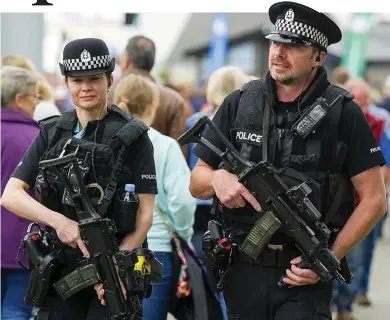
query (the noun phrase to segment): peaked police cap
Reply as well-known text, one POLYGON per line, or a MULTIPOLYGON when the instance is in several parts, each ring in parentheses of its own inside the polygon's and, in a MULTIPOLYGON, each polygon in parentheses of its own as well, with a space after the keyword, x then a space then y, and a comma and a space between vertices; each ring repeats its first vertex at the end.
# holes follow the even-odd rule
POLYGON ((85 38, 71 41, 64 47, 63 54, 63 63, 59 63, 62 75, 67 76, 87 76, 96 75, 104 73, 111 73, 115 68, 115 59, 111 58, 107 45, 103 40, 95 38, 85 38))
POLYGON ((285 1, 276 3, 269 8, 269 17, 274 26, 273 30, 265 37, 274 41, 299 45, 315 46, 326 52, 329 45, 339 42, 342 38, 342 34, 340 29, 335 22, 331 20, 328 16, 302 4, 288 1, 285 1))

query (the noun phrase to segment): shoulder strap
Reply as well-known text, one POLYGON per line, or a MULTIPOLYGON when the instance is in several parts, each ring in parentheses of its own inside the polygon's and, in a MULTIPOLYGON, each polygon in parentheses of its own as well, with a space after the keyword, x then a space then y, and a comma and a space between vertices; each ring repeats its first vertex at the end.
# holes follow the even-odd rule
POLYGON ((125 154, 128 147, 143 134, 149 130, 149 127, 142 121, 138 119, 134 118, 130 116, 126 118, 130 121, 122 127, 117 133, 116 135, 122 142, 121 146, 116 163, 111 173, 110 179, 105 189, 104 196, 101 203, 98 208, 98 212, 101 216, 105 215, 117 188, 118 177, 122 174, 123 170, 123 163, 125 158, 125 154))
MULTIPOLYGON (((259 79, 253 80, 246 83, 240 88, 240 100, 239 105, 243 105, 242 98, 244 93, 248 95, 251 100, 251 93, 258 94, 259 89, 264 96, 264 110, 262 128, 263 128, 262 151, 262 160, 265 161, 268 159, 268 139, 270 123, 271 108, 271 104, 269 96, 264 92, 263 87, 263 82, 259 79)), ((246 106, 250 105, 245 102, 246 106)))
POLYGON ((52 115, 54 116, 50 116, 45 118, 38 121, 38 123, 41 128, 46 125, 49 124, 51 124, 57 122, 58 118, 60 118, 60 115, 52 115))
POLYGON ((63 130, 69 130, 71 135, 73 129, 73 125, 75 118, 76 114, 75 110, 70 110, 65 112, 60 116, 56 115, 40 120, 38 123, 40 127, 44 134, 44 138, 47 146, 45 151, 42 156, 42 160, 46 158, 47 154, 50 150, 58 141, 60 137, 63 130))
POLYGON ((241 96, 243 92, 247 90, 252 82, 253 81, 250 81, 246 83, 241 86, 240 91, 240 96, 241 96))
POLYGON ((263 86, 263 82, 259 79, 255 79, 257 80, 252 80, 242 85, 240 89, 240 101, 241 103, 241 98, 244 92, 253 92, 253 91, 257 93, 263 86))
POLYGON ((341 96, 341 98, 336 104, 333 108, 332 112, 333 116, 333 120, 337 123, 339 122, 341 113, 343 106, 344 101, 348 101, 353 99, 354 98, 353 94, 342 88, 332 84, 329 84, 329 85, 325 90, 322 96, 329 102, 327 103, 332 103, 337 97, 341 96))
POLYGON ((109 111, 112 112, 113 112, 119 115, 124 119, 128 121, 134 119, 131 115, 124 111, 122 109, 115 105, 111 105, 109 108, 109 111))
POLYGON ((116 136, 119 137, 126 146, 129 146, 143 134, 149 130, 149 128, 142 120, 135 118, 133 118, 124 126, 117 132, 116 136))
POLYGON ((334 134, 336 135, 337 143, 336 142, 331 163, 331 168, 337 169, 340 165, 341 160, 343 156, 344 150, 342 150, 342 146, 338 141, 339 122, 343 108, 344 103, 353 99, 355 97, 351 93, 344 89, 335 85, 330 84, 324 92, 322 96, 327 100, 329 104, 333 101, 339 96, 343 97, 333 106, 331 113, 332 118, 332 122, 337 128, 334 134))
POLYGON ((38 121, 38 124, 42 131, 43 131, 44 135, 43 135, 46 143, 47 145, 50 139, 49 134, 49 132, 50 130, 54 125, 55 127, 60 117, 59 115, 55 115, 38 121))
POLYGON ((69 131, 71 136, 76 116, 76 111, 74 110, 70 110, 65 112, 60 116, 56 119, 56 123, 54 127, 53 131, 48 137, 48 148, 46 149, 51 149, 58 141, 61 135, 62 130, 63 131, 69 131))
POLYGON ((72 109, 72 110, 65 111, 60 117, 60 118, 57 124, 58 127, 64 130, 68 130, 72 131, 74 126, 77 115, 76 114, 76 110, 72 109))

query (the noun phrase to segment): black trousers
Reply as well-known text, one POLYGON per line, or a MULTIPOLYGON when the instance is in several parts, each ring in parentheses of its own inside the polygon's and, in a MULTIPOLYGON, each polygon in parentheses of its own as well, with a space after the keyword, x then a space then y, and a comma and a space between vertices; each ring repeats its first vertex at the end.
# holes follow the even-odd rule
POLYGON ((277 284, 280 278, 285 272, 286 268, 270 267, 263 267, 242 261, 237 261, 232 267, 230 272, 226 274, 224 296, 228 312, 228 320, 332 320, 330 306, 332 294, 332 282, 326 283, 317 282, 317 284, 291 288, 279 288, 277 284))
MULTIPOLYGON (((75 294, 66 300, 65 301, 60 297, 54 293, 46 298, 44 307, 40 308, 34 320, 105 320, 108 315, 106 307, 101 304, 97 297, 96 291, 91 287, 90 287, 75 294)), ((138 314, 133 319, 135 320, 142 319, 142 315, 138 314)))
POLYGON ((40 308, 35 319, 33 320, 90 320, 94 319, 99 320, 104 320, 107 314, 105 308, 101 305, 93 288, 87 288, 75 294, 66 300, 65 301, 53 292, 45 300, 44 306, 40 308))

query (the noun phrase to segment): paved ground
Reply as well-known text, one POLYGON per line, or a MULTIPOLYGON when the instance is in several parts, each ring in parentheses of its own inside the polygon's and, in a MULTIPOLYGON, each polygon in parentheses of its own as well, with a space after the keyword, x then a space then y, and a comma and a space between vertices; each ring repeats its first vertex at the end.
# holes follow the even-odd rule
POLYGON ((368 308, 364 307, 354 306, 354 314, 357 320, 390 320, 390 278, 389 274, 390 268, 390 239, 383 239, 378 242, 375 254, 369 295, 373 303, 373 306, 368 308))
MULTIPOLYGON (((386 239, 379 240, 374 258, 374 262, 372 272, 372 277, 370 285, 370 291, 369 295, 373 303, 373 306, 369 308, 365 307, 354 306, 354 314, 356 318, 355 320, 390 320, 390 239, 386 233, 386 239)), ((168 316, 167 320, 174 320, 173 316, 168 316)))

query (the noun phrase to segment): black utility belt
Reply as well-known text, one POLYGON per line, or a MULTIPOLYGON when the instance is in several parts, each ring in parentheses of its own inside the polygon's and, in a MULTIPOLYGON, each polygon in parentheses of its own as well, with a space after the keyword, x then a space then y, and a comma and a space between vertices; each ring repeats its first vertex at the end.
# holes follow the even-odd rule
POLYGON ((255 265, 258 265, 264 267, 290 267, 291 265, 290 261, 297 257, 301 255, 300 251, 292 244, 284 245, 280 245, 268 244, 262 251, 257 259, 254 259, 239 249, 238 249, 234 258, 235 262, 242 261, 255 265))

